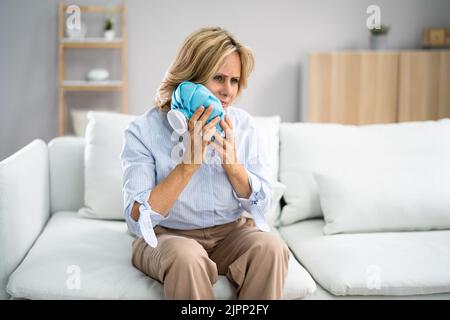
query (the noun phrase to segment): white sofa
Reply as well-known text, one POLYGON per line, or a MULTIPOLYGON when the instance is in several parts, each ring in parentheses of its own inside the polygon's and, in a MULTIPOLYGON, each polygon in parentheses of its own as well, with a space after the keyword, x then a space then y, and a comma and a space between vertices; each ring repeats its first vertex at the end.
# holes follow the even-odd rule
MULTIPOLYGON (((268 148, 274 174, 285 186, 277 184, 275 199, 285 195, 267 214, 268 221, 289 246, 292 253, 285 290, 285 299, 417 298, 450 298, 450 208, 445 187, 450 167, 450 120, 354 127, 331 124, 279 123, 279 117, 255 118, 268 148), (411 174, 423 184, 408 183, 411 174), (379 188, 380 179, 388 182, 379 188), (426 169, 426 174, 413 175, 426 169)), ((164 299, 162 285, 146 276, 130 264, 132 236, 127 233, 125 222, 115 215, 121 212, 120 184, 117 180, 121 173, 117 166, 123 128, 134 118, 130 116, 93 113, 85 137, 59 137, 47 144, 38 139, 0 163, 0 297, 21 299, 164 299)), ((214 287, 217 299, 235 299, 233 285, 222 275, 214 287)))

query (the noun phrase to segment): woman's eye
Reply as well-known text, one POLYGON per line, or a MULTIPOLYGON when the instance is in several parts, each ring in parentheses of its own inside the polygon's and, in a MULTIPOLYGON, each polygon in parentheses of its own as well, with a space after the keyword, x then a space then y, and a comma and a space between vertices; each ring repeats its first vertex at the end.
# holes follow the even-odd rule
POLYGON ((215 76, 215 78, 213 79, 220 81, 222 81, 222 76, 215 76))
POLYGON ((237 83, 239 82, 238 79, 232 79, 232 82, 236 84, 237 83))

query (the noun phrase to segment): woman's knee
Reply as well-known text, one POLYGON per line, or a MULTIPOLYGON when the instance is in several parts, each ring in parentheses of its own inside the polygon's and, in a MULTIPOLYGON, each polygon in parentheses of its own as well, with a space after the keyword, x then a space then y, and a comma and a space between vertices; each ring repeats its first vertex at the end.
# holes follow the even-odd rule
POLYGON ((263 232, 265 233, 260 233, 260 236, 257 242, 257 244, 263 252, 272 256, 281 256, 288 260, 289 254, 289 250, 285 242, 278 236, 276 234, 263 232))
POLYGON ((209 260, 207 252, 204 249, 198 242, 192 239, 184 238, 176 238, 165 248, 164 253, 165 259, 168 263, 181 265, 185 267, 190 266, 196 266, 201 262, 209 260))

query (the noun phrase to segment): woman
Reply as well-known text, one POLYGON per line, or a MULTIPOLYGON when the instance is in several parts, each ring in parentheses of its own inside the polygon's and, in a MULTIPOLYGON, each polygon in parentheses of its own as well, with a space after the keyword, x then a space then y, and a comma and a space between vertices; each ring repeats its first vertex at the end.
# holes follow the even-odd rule
POLYGON ((167 72, 156 97, 156 106, 130 124, 125 133, 124 147, 121 156, 124 170, 123 187, 126 220, 130 231, 137 237, 132 246, 132 263, 141 271, 164 284, 164 291, 167 299, 214 299, 213 286, 219 275, 226 275, 236 286, 236 291, 238 299, 281 299, 287 271, 289 251, 282 240, 270 232, 264 217, 264 212, 271 204, 272 194, 266 171, 266 160, 257 135, 253 118, 246 111, 229 106, 246 86, 248 77, 253 68, 253 56, 250 50, 235 39, 228 31, 215 27, 201 29, 191 34, 185 41, 167 72), (205 123, 212 111, 207 105, 198 109, 188 122, 188 147, 191 152, 184 152, 179 163, 174 163, 171 155, 174 147, 182 138, 175 136, 167 120, 167 112, 170 108, 172 93, 182 81, 189 81, 205 85, 222 103, 226 115, 222 121, 219 117, 205 123), (217 122, 225 130, 224 138, 216 129, 217 122), (251 214, 252 220, 241 215, 244 210, 251 214))

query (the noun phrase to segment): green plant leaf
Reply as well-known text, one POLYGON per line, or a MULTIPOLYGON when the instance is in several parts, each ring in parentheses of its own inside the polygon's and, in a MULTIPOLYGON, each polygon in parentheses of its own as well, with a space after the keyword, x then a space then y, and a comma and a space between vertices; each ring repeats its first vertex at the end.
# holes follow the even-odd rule
POLYGON ((380 28, 376 29, 378 28, 369 29, 372 35, 384 35, 388 33, 390 29, 390 27, 386 25, 380 25, 380 28))

